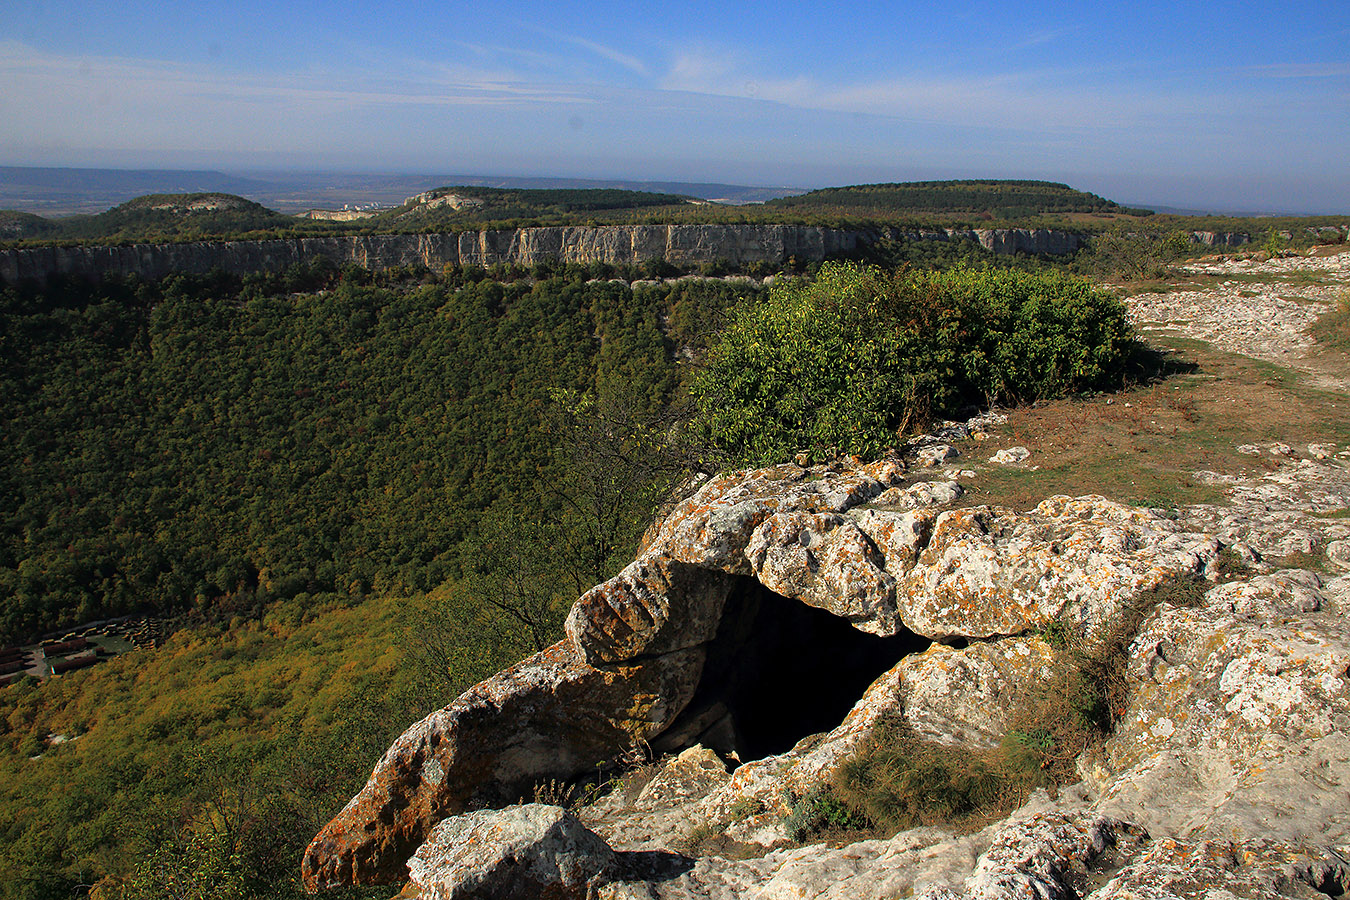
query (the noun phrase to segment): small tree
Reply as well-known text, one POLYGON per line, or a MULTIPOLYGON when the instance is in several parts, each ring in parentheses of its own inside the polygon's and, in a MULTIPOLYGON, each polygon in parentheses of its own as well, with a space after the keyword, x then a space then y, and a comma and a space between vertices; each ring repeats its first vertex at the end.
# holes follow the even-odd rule
POLYGON ((1165 277, 1173 266, 1191 250, 1190 238, 1182 232, 1158 234, 1113 231, 1100 234, 1092 238, 1087 259, 1090 273, 1105 278, 1119 278, 1129 281, 1165 277))

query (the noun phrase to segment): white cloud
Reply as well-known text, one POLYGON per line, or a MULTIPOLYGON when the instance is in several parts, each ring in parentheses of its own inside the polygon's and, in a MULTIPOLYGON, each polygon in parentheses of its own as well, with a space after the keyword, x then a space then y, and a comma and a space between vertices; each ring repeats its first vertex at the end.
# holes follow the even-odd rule
MULTIPOLYGON (((8 87, 0 96, 0 109, 8 110, 12 121, 32 121, 31 115, 49 119, 51 110, 79 109, 116 102, 124 111, 143 114, 146 124, 157 117, 190 121, 207 111, 194 105, 208 101, 216 115, 236 106, 271 106, 279 111, 302 109, 308 113, 374 106, 507 106, 525 104, 590 103, 594 100, 577 87, 512 80, 512 73, 446 64, 427 64, 411 78, 364 72, 304 72, 269 74, 242 73, 208 66, 138 59, 101 57, 72 57, 43 53, 13 42, 0 43, 0 78, 8 87)), ((128 120, 128 129, 139 124, 128 120)))
POLYGON ((1147 120, 1173 120, 1195 112, 1197 103, 1183 94, 1141 91, 1136 84, 1115 91, 1094 78, 1088 83, 1069 73, 1029 73, 994 76, 915 76, 830 84, 802 75, 788 78, 759 76, 733 54, 700 49, 678 54, 661 84, 664 89, 773 101, 806 110, 869 115, 942 124, 1028 130, 1134 127, 1147 120))
POLYGON ((607 60, 645 77, 649 74, 647 66, 640 60, 633 56, 599 43, 580 37, 565 35, 559 35, 559 39, 580 47, 589 51, 607 60))

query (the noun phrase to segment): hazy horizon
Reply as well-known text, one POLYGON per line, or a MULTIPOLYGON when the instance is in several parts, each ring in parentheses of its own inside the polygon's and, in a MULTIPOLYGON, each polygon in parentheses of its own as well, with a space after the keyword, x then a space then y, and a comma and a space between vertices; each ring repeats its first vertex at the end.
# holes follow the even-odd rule
POLYGON ((526 3, 469 8, 419 2, 368 11, 352 5, 236 3, 226 11, 149 2, 52 1, 34 5, 3 0, 11 10, 0 25, 0 70, 8 87, 0 97, 0 165, 225 171, 483 172, 487 175, 813 187, 847 184, 964 178, 1026 178, 1061 182, 1126 204, 1219 211, 1336 214, 1350 212, 1350 7, 1314 2, 1273 12, 1267 4, 1042 3, 1033 8, 978 2, 951 8, 914 3, 791 6, 526 3))
MULTIPOLYGON (((716 187, 730 189, 733 203, 763 202, 737 198, 738 192, 757 192, 767 196, 785 196, 838 185, 730 184, 721 182, 588 178, 545 175, 534 176, 498 173, 463 173, 393 172, 354 168, 345 170, 211 169, 152 169, 40 166, 0 166, 0 208, 57 216, 102 211, 139 195, 204 190, 239 194, 282 211, 365 202, 378 193, 382 204, 393 204, 413 194, 436 187, 459 185, 514 187, 617 187, 689 194, 707 199, 721 199, 708 189, 716 187), (257 179, 253 185, 192 185, 186 178, 174 188, 151 182, 137 191, 90 187, 88 197, 113 194, 117 197, 102 202, 55 202, 50 199, 16 199, 13 192, 7 192, 4 177, 7 169, 50 172, 129 174, 166 177, 176 173, 213 175, 243 180, 257 179), (313 203, 275 201, 278 193, 298 191, 295 180, 324 182, 322 198, 316 194, 313 203), (350 177, 349 199, 336 183, 350 177), (382 182, 378 188, 371 188, 371 180, 382 182), (396 188, 389 185, 402 182, 408 185, 396 188)), ((1108 199, 1130 208, 1146 208, 1155 212, 1188 215, 1258 216, 1314 215, 1305 211, 1267 208, 1180 207, 1165 201, 1103 195, 1108 199)))

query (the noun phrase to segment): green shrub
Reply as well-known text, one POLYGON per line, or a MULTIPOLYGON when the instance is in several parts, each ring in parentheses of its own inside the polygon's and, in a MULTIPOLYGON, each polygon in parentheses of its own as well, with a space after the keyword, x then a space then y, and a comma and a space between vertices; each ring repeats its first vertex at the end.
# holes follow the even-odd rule
POLYGON ((743 464, 767 464, 806 449, 819 456, 837 452, 877 456, 902 434, 972 402, 1025 402, 1103 386, 1119 373, 1132 344, 1123 305, 1083 281, 1058 274, 960 268, 940 272, 880 269, 849 264, 826 264, 816 278, 775 284, 766 300, 741 305, 692 386, 705 439, 743 464))
POLYGON ((1336 308, 1320 316, 1309 329, 1309 333, 1318 342, 1343 351, 1350 351, 1350 288, 1341 292, 1336 308))
POLYGON ((1160 233, 1143 233, 1119 230, 1093 236, 1088 254, 1082 259, 1089 271, 1101 277, 1122 279, 1128 281, 1167 277, 1175 264, 1185 257, 1194 254, 1197 248, 1183 232, 1160 233))

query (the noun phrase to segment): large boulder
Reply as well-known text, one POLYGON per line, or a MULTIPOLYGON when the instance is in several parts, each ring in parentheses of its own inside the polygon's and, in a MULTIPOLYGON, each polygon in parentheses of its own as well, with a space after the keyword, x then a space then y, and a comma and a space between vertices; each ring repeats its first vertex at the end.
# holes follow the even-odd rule
POLYGON ((569 778, 619 754, 664 728, 691 699, 701 671, 704 653, 698 646, 646 659, 640 663, 600 669, 587 665, 570 641, 563 641, 483 682, 406 731, 382 757, 365 786, 312 841, 303 858, 303 879, 309 891, 344 885, 398 881, 406 876, 405 863, 439 821, 473 807, 509 803, 543 780, 569 778))
POLYGON ((776 593, 841 616, 862 631, 883 635, 895 635, 900 627, 895 607, 895 580, 885 569, 885 560, 878 548, 856 524, 837 514, 795 511, 773 515, 754 530, 743 552, 757 580, 776 593))
POLYGON ((566 634, 588 664, 599 666, 614 664, 644 656, 658 655, 699 646, 715 637, 731 582, 727 576, 663 557, 644 557, 632 563, 616 576, 584 593, 573 607, 566 621, 566 634))
POLYGON ((409 862, 410 880, 423 900, 587 900, 612 875, 616 861, 611 847, 564 809, 544 804, 524 804, 500 810, 483 810, 448 819, 437 826, 409 862))

